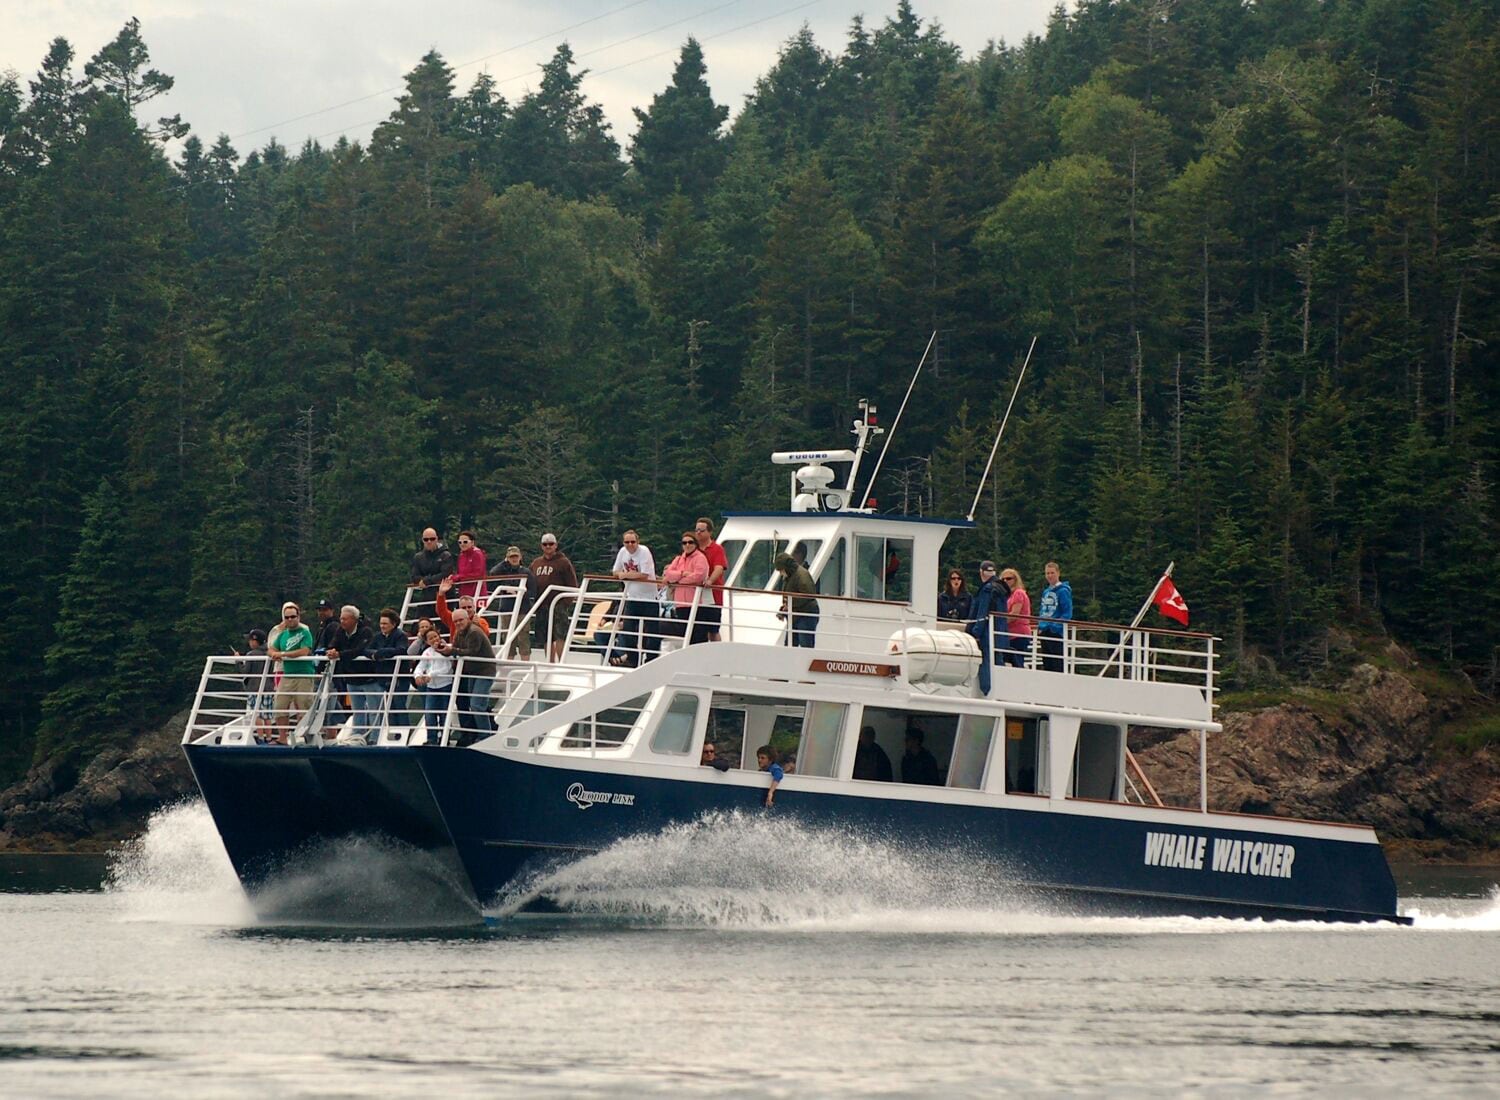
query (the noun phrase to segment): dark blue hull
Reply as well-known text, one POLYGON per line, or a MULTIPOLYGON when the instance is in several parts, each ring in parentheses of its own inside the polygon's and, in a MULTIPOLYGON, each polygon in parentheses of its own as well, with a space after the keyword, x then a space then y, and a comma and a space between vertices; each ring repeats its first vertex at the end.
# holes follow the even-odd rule
MULTIPOLYGON (((425 851, 461 870, 477 901, 487 902, 531 867, 572 854, 596 851, 625 836, 652 832, 717 811, 757 811, 764 788, 739 785, 706 770, 703 778, 669 778, 548 766, 471 751, 437 748, 327 750, 188 746, 187 755, 238 875, 252 893, 306 846, 359 833, 380 833, 425 851)), ((996 875, 1033 897, 1079 911, 1149 915, 1201 915, 1337 921, 1398 920, 1394 882, 1379 846, 1362 840, 1286 835, 1256 830, 1251 819, 1223 816, 1172 824, 1132 819, 1133 807, 1107 817, 1037 810, 908 801, 782 788, 773 812, 813 826, 849 828, 912 847, 965 852, 993 865, 996 875)))

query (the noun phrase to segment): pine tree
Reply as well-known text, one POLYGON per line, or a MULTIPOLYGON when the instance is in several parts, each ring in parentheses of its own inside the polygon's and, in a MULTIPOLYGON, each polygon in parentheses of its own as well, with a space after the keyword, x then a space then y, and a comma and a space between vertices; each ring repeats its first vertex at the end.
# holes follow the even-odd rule
POLYGON ((728 114, 728 107, 714 103, 706 81, 702 50, 696 39, 689 38, 683 47, 669 87, 654 97, 649 111, 633 110, 639 125, 631 147, 630 159, 643 191, 643 204, 652 225, 666 201, 674 194, 681 194, 689 200, 695 211, 701 214, 711 187, 723 169, 727 151, 720 130, 728 114))

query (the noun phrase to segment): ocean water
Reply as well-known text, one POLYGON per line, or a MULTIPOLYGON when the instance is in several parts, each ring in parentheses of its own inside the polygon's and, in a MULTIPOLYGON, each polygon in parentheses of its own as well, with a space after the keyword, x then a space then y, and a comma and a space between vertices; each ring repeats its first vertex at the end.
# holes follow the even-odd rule
POLYGON ((0 858, 0 1096, 620 1096, 665 1093, 721 1096, 1168 1095, 1497 1096, 1500 1085, 1500 871, 1425 870, 1401 876, 1410 928, 1181 919, 1094 918, 1036 910, 957 857, 943 866, 848 834, 814 833, 755 816, 713 818, 544 870, 489 906, 484 927, 434 870, 366 840, 331 847, 276 888, 277 919, 257 918, 239 889, 201 802, 162 811, 139 841, 109 860, 0 858), (546 916, 519 911, 537 897, 560 909, 546 916))

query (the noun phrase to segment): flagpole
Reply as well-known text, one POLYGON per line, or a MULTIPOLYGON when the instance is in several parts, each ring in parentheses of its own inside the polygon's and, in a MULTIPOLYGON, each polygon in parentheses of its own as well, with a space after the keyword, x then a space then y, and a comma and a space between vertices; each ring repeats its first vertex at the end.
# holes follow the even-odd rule
POLYGON ((1160 587, 1161 581, 1170 578, 1175 566, 1175 559, 1169 563, 1164 572, 1152 588, 1147 598, 1127 628, 1123 631, 1119 642, 1115 650, 1101 668, 1098 675, 1102 677, 1107 670, 1122 653, 1128 633, 1136 629, 1154 602, 1156 594, 1160 587))

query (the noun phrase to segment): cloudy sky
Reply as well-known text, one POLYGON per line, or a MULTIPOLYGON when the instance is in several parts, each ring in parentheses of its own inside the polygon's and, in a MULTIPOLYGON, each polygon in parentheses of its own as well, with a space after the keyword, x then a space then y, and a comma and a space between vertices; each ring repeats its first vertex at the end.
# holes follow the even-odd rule
MULTIPOLYGON (((829 52, 840 52, 851 17, 863 12, 868 26, 877 26, 895 11, 896 0, 560 0, 548 4, 498 0, 139 0, 0 0, 0 72, 13 69, 24 81, 34 74, 51 38, 63 35, 75 47, 78 68, 133 15, 139 18, 154 66, 176 78, 176 88, 154 115, 179 113, 205 141, 227 132, 242 153, 274 136, 294 149, 310 136, 328 143, 342 133, 362 140, 391 109, 402 79, 427 49, 436 47, 456 70, 460 91, 481 71, 490 71, 511 103, 536 84, 538 67, 564 39, 591 74, 583 86, 588 97, 604 106, 623 147, 634 127, 631 107, 645 106, 668 81, 681 44, 690 34, 702 42, 714 97, 736 112, 756 78, 773 63, 779 46, 805 22, 829 52)), ((949 38, 971 56, 993 38, 1015 43, 1028 33, 1042 31, 1056 0, 916 0, 918 16, 941 22, 949 38)))

